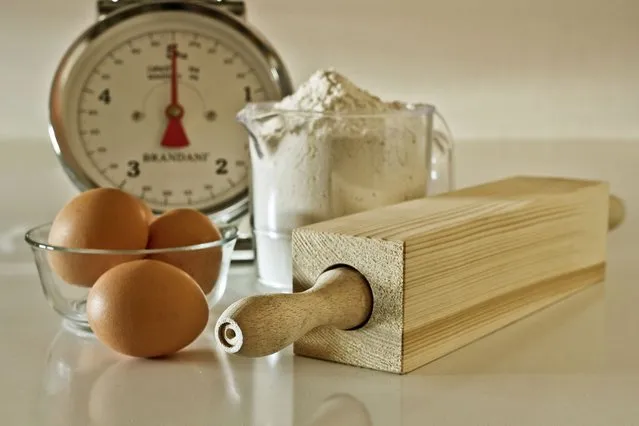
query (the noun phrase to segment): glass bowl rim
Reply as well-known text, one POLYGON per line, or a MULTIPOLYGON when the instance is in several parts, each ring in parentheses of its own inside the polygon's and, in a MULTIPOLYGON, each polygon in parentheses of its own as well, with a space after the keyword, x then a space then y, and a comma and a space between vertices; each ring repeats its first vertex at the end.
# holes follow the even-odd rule
POLYGON ((400 109, 382 112, 333 112, 309 110, 301 110, 276 108, 277 101, 262 101, 260 102, 250 102, 238 113, 238 117, 242 117, 248 114, 253 115, 252 119, 265 119, 280 115, 282 116, 295 115, 311 117, 327 117, 351 119, 362 118, 387 118, 400 116, 419 117, 423 117, 433 115, 437 109, 434 105, 428 103, 390 102, 390 104, 394 104, 403 105, 400 109))
POLYGON ((216 241, 186 246, 154 249, 137 249, 133 250, 125 249, 88 249, 64 247, 49 244, 34 237, 35 233, 44 229, 52 227, 52 223, 47 223, 33 227, 24 234, 25 241, 34 249, 56 252, 93 255, 145 255, 171 253, 191 252, 218 247, 223 247, 238 240, 238 228, 232 225, 217 226, 222 235, 222 239, 216 241))

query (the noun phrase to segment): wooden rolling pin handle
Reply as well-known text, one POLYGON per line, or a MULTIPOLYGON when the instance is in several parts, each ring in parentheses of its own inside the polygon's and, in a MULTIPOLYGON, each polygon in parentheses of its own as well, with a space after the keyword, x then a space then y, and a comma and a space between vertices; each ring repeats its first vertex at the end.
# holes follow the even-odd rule
POLYGON ((625 207, 624 203, 620 197, 614 195, 610 195, 609 200, 609 229, 610 231, 614 230, 621 225, 625 218, 625 207))
POLYGON ((313 329, 319 326, 332 326, 342 330, 354 329, 365 324, 370 316, 373 304, 372 292, 366 279, 357 271, 348 267, 337 267, 321 274, 312 288, 302 293, 251 296, 236 302, 224 311, 216 323, 216 338, 226 352, 251 357, 259 357, 278 352, 288 346, 313 329))

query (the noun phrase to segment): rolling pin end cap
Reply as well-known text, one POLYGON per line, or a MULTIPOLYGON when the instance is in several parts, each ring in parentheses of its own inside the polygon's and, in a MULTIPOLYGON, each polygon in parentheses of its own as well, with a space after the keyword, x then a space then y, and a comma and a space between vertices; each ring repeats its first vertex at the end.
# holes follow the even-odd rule
POLYGON ((221 318, 216 325, 216 337, 220 345, 221 345, 225 352, 234 354, 239 352, 241 350, 243 343, 243 337, 241 329, 235 321, 227 318, 221 318))

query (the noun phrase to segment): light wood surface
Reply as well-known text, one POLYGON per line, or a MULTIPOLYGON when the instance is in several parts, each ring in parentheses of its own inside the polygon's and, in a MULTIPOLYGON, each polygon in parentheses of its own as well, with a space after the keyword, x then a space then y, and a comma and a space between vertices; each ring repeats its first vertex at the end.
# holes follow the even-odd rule
POLYGON ((557 178, 515 177, 464 189, 432 198, 412 201, 321 223, 293 231, 294 291, 310 289, 319 273, 336 264, 347 264, 361 272, 370 284, 375 301, 369 322, 358 330, 342 331, 329 327, 317 327, 294 343, 294 352, 300 355, 397 373, 406 373, 528 315, 604 278, 609 210, 608 185, 602 182, 557 178))
POLYGON ((226 352, 253 357, 265 356, 280 351, 317 326, 325 325, 342 330, 352 329, 364 323, 368 318, 372 308, 373 300, 369 285, 360 273, 350 268, 341 267, 326 271, 319 276, 314 286, 306 292, 294 294, 280 294, 253 296, 240 300, 229 307, 218 320, 216 326, 216 337, 226 352))
POLYGON ((515 177, 472 187, 426 199, 412 201, 316 224, 293 231, 294 294, 254 296, 238 301, 223 313, 216 326, 216 336, 227 352, 257 357, 274 353, 294 342, 295 354, 395 373, 406 373, 568 296, 588 285, 604 280, 607 231, 620 223, 619 207, 603 182, 549 177, 515 177))

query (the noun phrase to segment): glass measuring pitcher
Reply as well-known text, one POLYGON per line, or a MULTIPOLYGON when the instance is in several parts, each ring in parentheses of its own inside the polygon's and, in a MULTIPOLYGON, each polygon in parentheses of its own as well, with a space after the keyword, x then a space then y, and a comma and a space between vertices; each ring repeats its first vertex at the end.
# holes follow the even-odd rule
POLYGON ((453 141, 446 123, 434 106, 425 104, 395 104, 396 111, 372 114, 326 113, 322 112, 277 110, 274 103, 251 103, 238 113, 238 119, 248 130, 250 141, 251 171, 251 218, 258 275, 263 285, 288 289, 292 284, 291 235, 295 228, 346 215, 448 191, 454 188, 453 141))

